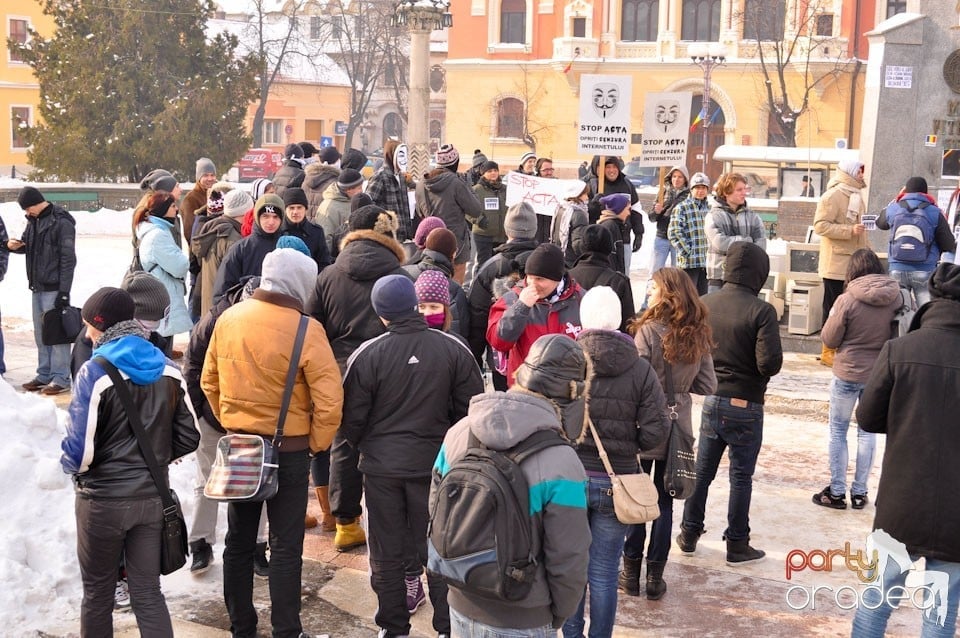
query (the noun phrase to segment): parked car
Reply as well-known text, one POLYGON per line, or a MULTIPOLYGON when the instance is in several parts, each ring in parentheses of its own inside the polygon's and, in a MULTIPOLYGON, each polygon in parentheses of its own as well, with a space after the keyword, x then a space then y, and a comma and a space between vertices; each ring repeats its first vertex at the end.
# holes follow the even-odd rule
POLYGON ((654 166, 640 166, 639 161, 629 161, 624 166, 623 173, 636 189, 647 186, 658 186, 657 181, 658 181, 659 169, 654 166))

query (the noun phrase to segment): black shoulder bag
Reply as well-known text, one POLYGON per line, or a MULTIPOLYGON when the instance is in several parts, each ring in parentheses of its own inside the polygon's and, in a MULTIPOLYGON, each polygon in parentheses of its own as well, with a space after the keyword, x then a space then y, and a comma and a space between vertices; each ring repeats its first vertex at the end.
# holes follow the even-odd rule
POLYGON ((685 499, 692 495, 696 484, 695 459, 693 448, 694 437, 684 432, 678 423, 677 400, 673 381, 672 368, 669 362, 664 358, 666 388, 667 394, 667 406, 669 410, 670 428, 664 476, 664 489, 673 499, 685 499))
POLYGON ((120 373, 114 365, 99 355, 93 359, 105 369, 113 384, 137 441, 140 450, 149 469, 158 490, 163 505, 163 516, 161 546, 160 573, 166 575, 178 570, 185 564, 188 553, 188 535, 185 521, 177 495, 169 486, 166 478, 161 474, 158 463, 148 439, 138 411, 120 373))

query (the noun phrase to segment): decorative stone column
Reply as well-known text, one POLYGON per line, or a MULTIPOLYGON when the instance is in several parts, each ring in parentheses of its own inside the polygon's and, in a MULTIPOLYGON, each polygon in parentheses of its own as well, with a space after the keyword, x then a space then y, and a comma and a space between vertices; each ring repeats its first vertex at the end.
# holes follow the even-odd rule
POLYGON ((407 137, 405 141, 409 149, 408 170, 418 181, 429 169, 429 150, 428 141, 430 92, 429 83, 430 61, 430 34, 432 30, 450 27, 453 23, 448 0, 399 0, 393 19, 394 26, 407 26, 411 36, 409 93, 407 137))

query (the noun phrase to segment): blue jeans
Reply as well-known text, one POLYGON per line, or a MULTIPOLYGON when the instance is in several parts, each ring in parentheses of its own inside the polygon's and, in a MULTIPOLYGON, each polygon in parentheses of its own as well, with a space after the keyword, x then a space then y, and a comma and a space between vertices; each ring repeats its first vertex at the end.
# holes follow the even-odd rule
MULTIPOLYGON (((834 497, 843 497, 846 492, 846 477, 848 461, 847 435, 853 410, 863 391, 865 383, 848 382, 833 376, 830 386, 829 423, 830 430, 829 459, 831 476, 830 491, 834 497)), ((851 490, 852 495, 866 495, 869 473, 873 463, 876 440, 876 434, 866 432, 858 427, 858 440, 855 472, 851 490)))
MULTIPOLYGON (((930 599, 932 585, 925 578, 927 590, 922 590, 922 598, 917 594, 905 601, 905 605, 912 605, 914 600, 924 607, 922 619, 921 638, 951 638, 955 635, 958 607, 960 599, 960 563, 925 558, 925 576, 935 576, 934 580, 942 580, 945 574, 948 582, 939 584, 945 586, 947 599, 943 600, 941 596, 930 599), (942 626, 937 620, 943 619, 942 626)), ((890 561, 883 575, 881 587, 884 597, 875 587, 866 588, 854 617, 851 634, 853 638, 883 638, 891 612, 898 601, 899 590, 890 591, 890 587, 902 587, 910 570, 900 573, 900 568, 894 561, 890 561)), ((915 560, 920 557, 911 553, 910 559, 915 560)))
POLYGON ((54 308, 54 303, 58 295, 58 291, 47 291, 45 292, 34 292, 32 296, 32 312, 35 341, 38 351, 38 364, 36 376, 36 380, 45 384, 54 383, 64 387, 70 387, 70 344, 66 344, 50 346, 44 345, 41 340, 42 328, 41 317, 44 312, 54 308))
POLYGON ((709 487, 716 475, 719 464, 725 450, 728 454, 730 487, 728 507, 728 524, 723 537, 730 541, 749 540, 749 512, 752 494, 752 479, 762 442, 763 418, 763 404, 747 402, 745 408, 730 404, 737 399, 711 395, 705 398, 702 410, 701 426, 696 463, 696 484, 694 492, 685 502, 682 529, 692 532, 702 533, 709 487))
POLYGON ((891 269, 888 274, 894 279, 898 281, 901 287, 912 291, 918 308, 924 304, 930 301, 931 297, 927 284, 932 272, 930 271, 899 271, 891 269))
POLYGON ((556 632, 549 624, 541 627, 524 629, 504 628, 488 625, 463 616, 454 609, 450 607, 451 635, 457 638, 555 638, 556 632))
POLYGON ((671 265, 676 266, 676 250, 669 240, 661 237, 656 237, 654 242, 653 261, 651 269, 651 273, 655 272, 665 266, 669 256, 671 265))
MULTIPOLYGON (((672 514, 674 500, 664 488, 664 474, 666 461, 642 460, 641 464, 645 472, 650 473, 653 468, 652 477, 658 492, 658 504, 660 511, 660 516, 650 523, 651 529, 649 543, 646 556, 648 561, 659 562, 666 562, 672 543, 672 514)), ((646 524, 628 525, 628 531, 623 551, 625 557, 636 560, 642 559, 647 536, 646 524)))
MULTIPOLYGON (((620 556, 623 546, 624 536, 628 526, 618 520, 615 513, 609 477, 590 477, 588 479, 588 520, 592 537, 589 553, 588 576, 588 588, 590 599, 590 617, 589 638, 609 638, 612 634, 616 613, 618 593, 617 588, 620 556)), ((564 638, 578 638, 583 636, 586 592, 580 602, 577 612, 563 624, 562 631, 564 638)))
MULTIPOLYGON (((266 502, 269 525, 269 543, 271 551, 269 582, 272 632, 273 638, 297 638, 302 630, 300 619, 302 558, 309 469, 310 461, 307 450, 279 453, 278 494, 266 502)), ((225 602, 231 622, 231 634, 236 638, 255 637, 258 618, 253 602, 254 555, 256 548, 257 534, 263 502, 236 502, 228 505, 228 527, 223 558, 223 581, 225 602)))

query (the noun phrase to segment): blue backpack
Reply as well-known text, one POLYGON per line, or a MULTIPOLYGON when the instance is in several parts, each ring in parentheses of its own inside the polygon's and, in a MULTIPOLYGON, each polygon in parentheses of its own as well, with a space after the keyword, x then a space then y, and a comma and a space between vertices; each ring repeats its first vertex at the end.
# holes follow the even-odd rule
POLYGON ((888 254, 889 258, 905 263, 925 263, 930 255, 930 249, 935 237, 935 227, 930 221, 925 212, 925 208, 930 205, 924 201, 914 208, 905 200, 900 200, 899 205, 902 209, 894 218, 890 231, 889 250, 888 254))

